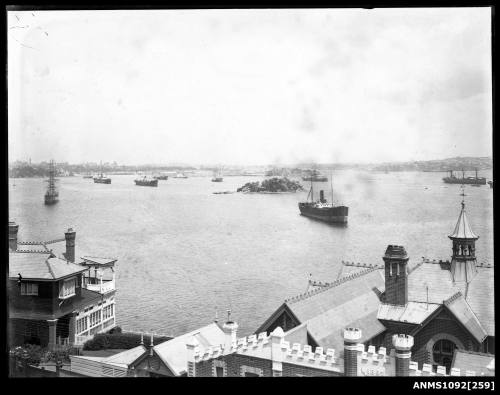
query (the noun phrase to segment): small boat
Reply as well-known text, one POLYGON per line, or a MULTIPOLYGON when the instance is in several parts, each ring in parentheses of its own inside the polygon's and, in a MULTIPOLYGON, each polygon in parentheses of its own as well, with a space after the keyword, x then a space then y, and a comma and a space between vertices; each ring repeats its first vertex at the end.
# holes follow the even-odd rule
POLYGON ((491 187, 489 188, 493 188, 493 180, 489 181, 488 182, 489 186, 491 187))
POLYGON ((185 174, 181 172, 177 172, 177 174, 173 177, 176 178, 188 178, 185 174))
POLYGON ((298 204, 301 215, 330 223, 347 223, 348 217, 348 207, 341 205, 337 206, 333 204, 333 187, 332 190, 332 203, 328 203, 324 197, 324 191, 320 189, 320 197, 319 201, 314 201, 313 190, 313 185, 311 180, 311 187, 306 202, 299 202, 298 204), (311 201, 309 201, 309 196, 311 197, 311 201))
POLYGON ((49 166, 49 179, 45 181, 49 182, 48 183, 48 187, 44 197, 44 201, 45 205, 50 205, 54 204, 58 202, 58 197, 59 195, 57 190, 56 189, 55 184, 57 180, 55 178, 56 169, 55 168, 55 164, 53 160, 51 160, 49 166))
POLYGON ((94 182, 94 183, 111 184, 111 178, 107 177, 104 176, 102 170, 102 160, 101 163, 101 170, 100 174, 96 177, 93 178, 94 182))
POLYGON ((213 192, 213 194, 231 194, 236 192, 233 191, 220 191, 216 192, 213 192))
POLYGON ((158 185, 158 179, 153 178, 149 178, 146 176, 142 177, 144 178, 139 178, 134 180, 135 184, 139 186, 146 186, 157 187, 158 185))
POLYGON ((83 174, 83 178, 86 179, 92 179, 93 177, 93 175, 89 172, 87 172, 84 176, 83 174))
POLYGON ((168 180, 168 175, 160 174, 161 175, 157 175, 153 176, 154 179, 161 180, 168 180))

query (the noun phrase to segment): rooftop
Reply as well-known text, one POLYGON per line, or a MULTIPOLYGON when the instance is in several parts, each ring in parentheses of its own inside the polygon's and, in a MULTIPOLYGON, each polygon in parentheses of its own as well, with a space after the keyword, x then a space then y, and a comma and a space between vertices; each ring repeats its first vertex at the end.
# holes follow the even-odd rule
POLYGON ((453 232, 448 238, 471 239, 477 239, 479 238, 472 230, 468 221, 465 209, 465 205, 462 201, 462 207, 457 223, 453 232))
POLYGON ((80 273, 86 270, 86 268, 61 259, 53 256, 46 252, 32 252, 28 253, 18 252, 9 252, 9 278, 13 279, 18 277, 19 272, 24 279, 39 280, 56 280, 80 273))
POLYGON ((225 334, 217 324, 213 323, 162 343, 155 346, 153 348, 155 352, 160 358, 177 377, 185 373, 187 368, 187 361, 186 344, 194 338, 203 347, 209 348, 207 347, 224 344, 225 340, 225 334))
POLYGON ((478 375, 493 376, 495 375, 495 356, 491 354, 482 353, 463 350, 457 349, 455 353, 453 362, 451 367, 459 369, 462 371, 475 371, 478 375))

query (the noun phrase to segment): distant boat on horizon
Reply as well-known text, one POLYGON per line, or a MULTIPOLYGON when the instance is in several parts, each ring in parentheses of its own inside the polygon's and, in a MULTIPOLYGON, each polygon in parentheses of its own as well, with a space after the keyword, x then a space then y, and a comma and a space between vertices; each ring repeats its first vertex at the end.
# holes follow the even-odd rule
POLYGON ((142 177, 144 178, 139 178, 134 180, 135 184, 139 186, 146 186, 157 187, 158 185, 158 179, 153 178, 145 176, 142 177))
POLYGON ((449 170, 450 176, 442 178, 445 183, 454 184, 458 184, 481 185, 486 185, 486 178, 484 177, 478 177, 478 172, 476 167, 475 172, 475 177, 465 177, 465 172, 466 171, 462 170, 462 178, 459 178, 454 175, 453 170, 449 170))
POLYGON ((94 182, 94 183, 111 184, 111 178, 107 177, 104 176, 102 170, 102 160, 101 163, 101 170, 100 174, 96 177, 93 178, 94 182))
POLYGON ((218 171, 214 172, 213 176, 211 180, 213 182, 223 182, 223 179, 220 168, 218 171))
POLYGON ((175 176, 173 177, 176 178, 188 178, 185 174, 181 172, 177 172, 175 176))

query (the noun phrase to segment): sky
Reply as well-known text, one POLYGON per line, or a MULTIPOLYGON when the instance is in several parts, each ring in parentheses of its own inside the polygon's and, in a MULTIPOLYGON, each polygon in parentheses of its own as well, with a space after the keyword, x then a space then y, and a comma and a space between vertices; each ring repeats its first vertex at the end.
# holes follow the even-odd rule
POLYGON ((9 161, 20 160, 70 162, 117 162, 121 164, 169 163, 258 165, 313 162, 322 163, 366 163, 438 159, 459 156, 492 156, 491 8, 396 9, 196 10, 14 11, 8 11, 8 125, 9 161))

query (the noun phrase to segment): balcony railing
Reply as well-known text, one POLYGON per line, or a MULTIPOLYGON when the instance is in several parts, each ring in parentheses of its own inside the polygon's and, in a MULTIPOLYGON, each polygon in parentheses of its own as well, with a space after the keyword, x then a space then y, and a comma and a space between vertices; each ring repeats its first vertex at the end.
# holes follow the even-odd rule
POLYGON ((103 281, 102 283, 92 284, 87 284, 86 287, 89 290, 101 293, 106 293, 115 290, 115 281, 113 280, 111 281, 103 281))

